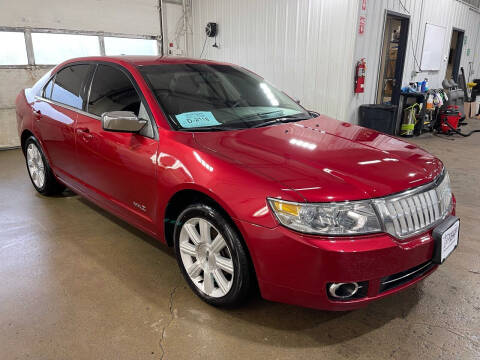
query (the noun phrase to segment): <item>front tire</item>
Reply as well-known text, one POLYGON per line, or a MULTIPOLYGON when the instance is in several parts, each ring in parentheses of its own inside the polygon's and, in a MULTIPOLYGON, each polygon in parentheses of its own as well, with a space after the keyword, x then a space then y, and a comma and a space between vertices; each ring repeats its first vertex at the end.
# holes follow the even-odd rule
POLYGON ((226 218, 216 209, 209 205, 199 203, 188 206, 179 216, 177 220, 174 233, 175 251, 179 266, 184 277, 193 291, 204 301, 215 306, 234 306, 240 304, 249 293, 252 283, 252 277, 249 259, 244 246, 237 232, 226 218))
POLYGON ((24 147, 24 151, 28 173, 35 189, 42 195, 53 195, 60 194, 65 188, 65 186, 59 183, 55 177, 38 142, 35 137, 31 136, 26 141, 24 147))

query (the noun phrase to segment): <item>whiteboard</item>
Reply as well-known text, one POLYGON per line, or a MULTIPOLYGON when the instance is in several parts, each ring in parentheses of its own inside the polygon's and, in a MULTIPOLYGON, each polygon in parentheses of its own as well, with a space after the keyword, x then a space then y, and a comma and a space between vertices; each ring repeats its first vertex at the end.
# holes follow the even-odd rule
POLYGON ((429 70, 440 70, 442 61, 444 56, 443 53, 443 49, 445 41, 446 28, 441 26, 426 23, 425 33, 423 46, 423 50, 421 62, 421 71, 429 70))

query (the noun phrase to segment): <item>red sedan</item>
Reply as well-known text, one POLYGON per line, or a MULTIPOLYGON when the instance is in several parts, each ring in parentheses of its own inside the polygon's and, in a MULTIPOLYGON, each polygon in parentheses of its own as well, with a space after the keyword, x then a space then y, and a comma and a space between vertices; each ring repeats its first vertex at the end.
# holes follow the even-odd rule
POLYGON ((21 92, 16 100, 18 129, 29 175, 36 190, 45 196, 60 193, 67 187, 175 249, 179 267, 192 290, 206 302, 219 306, 239 304, 256 284, 265 299, 329 310, 353 309, 410 286, 433 272, 458 245, 459 220, 455 216, 455 200, 450 190, 449 177, 440 160, 423 150, 396 138, 308 111, 256 74, 235 65, 192 59, 123 56, 79 58, 64 62, 48 73, 32 87, 21 92))

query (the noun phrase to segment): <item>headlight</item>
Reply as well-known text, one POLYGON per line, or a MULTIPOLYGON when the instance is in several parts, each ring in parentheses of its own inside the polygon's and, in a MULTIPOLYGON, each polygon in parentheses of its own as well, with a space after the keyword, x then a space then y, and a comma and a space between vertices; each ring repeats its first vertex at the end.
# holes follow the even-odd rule
POLYGON ((300 232, 306 233, 328 235, 336 235, 365 234, 379 232, 381 231, 381 226, 370 201, 356 201, 340 203, 322 203, 308 204, 289 202, 277 199, 268 198, 268 201, 272 210, 281 224, 287 227, 300 232))

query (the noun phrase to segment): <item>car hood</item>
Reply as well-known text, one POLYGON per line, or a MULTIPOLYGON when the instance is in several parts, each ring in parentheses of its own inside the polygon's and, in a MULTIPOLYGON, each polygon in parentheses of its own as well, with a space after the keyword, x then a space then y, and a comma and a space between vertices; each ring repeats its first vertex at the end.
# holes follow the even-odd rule
POLYGON ((405 141, 362 127, 321 116, 316 118, 298 122, 244 130, 215 132, 195 133, 194 138, 200 147, 220 157, 278 182, 284 191, 295 191, 306 201, 315 202, 357 200, 389 195, 433 181, 442 171, 443 165, 437 158, 425 151, 405 141))

